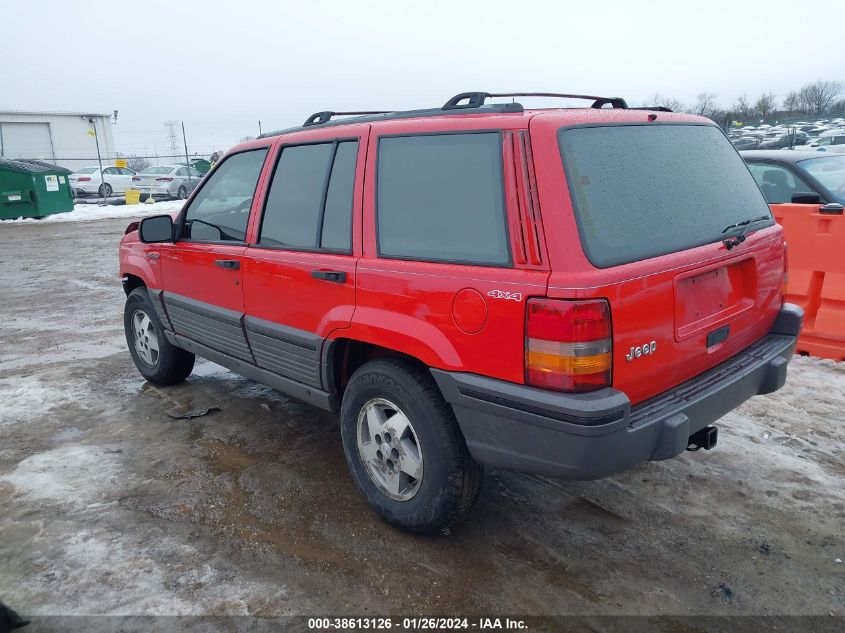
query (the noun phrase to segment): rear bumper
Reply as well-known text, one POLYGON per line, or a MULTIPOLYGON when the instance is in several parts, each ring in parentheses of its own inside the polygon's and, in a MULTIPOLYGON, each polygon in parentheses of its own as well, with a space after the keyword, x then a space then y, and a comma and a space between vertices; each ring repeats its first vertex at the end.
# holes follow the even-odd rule
POLYGON ((785 304, 769 334, 732 358, 669 391, 632 407, 624 392, 609 388, 586 394, 563 394, 471 374, 431 370, 447 402, 451 402, 471 454, 479 462, 503 468, 577 480, 598 479, 627 469, 644 461, 668 459, 686 450, 689 436, 718 419, 754 395, 770 393, 782 388, 803 318, 803 311, 797 306, 785 304))

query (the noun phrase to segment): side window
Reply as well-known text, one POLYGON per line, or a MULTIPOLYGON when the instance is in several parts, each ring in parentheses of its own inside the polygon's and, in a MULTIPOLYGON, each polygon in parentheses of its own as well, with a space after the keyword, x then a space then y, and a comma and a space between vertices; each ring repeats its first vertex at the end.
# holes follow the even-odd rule
POLYGON ((251 206, 260 172, 267 154, 267 148, 261 148, 232 155, 220 163, 204 184, 187 210, 182 234, 182 238, 206 241, 244 241, 251 206))
POLYGON ((379 142, 377 185, 377 214, 379 253, 380 257, 457 262, 471 264, 504 265, 510 262, 503 195, 502 147, 499 132, 396 137, 382 137, 379 142))
POLYGON ((120 168, 119 171, 121 175, 128 176, 134 176, 135 172, 127 168, 120 168))
POLYGON ((845 145, 845 135, 841 136, 839 136, 833 137, 833 139, 831 144, 834 145, 845 145))
POLYGON ((116 175, 119 173, 117 168, 111 167, 107 168, 104 168, 103 171, 104 175, 116 175))
POLYGON ((262 221, 258 244, 262 246, 312 250, 321 249, 349 252, 351 248, 351 225, 355 170, 358 146, 358 141, 337 142, 283 147, 271 184, 262 221))
POLYGON ((816 193, 813 188, 789 170, 781 166, 763 163, 750 163, 748 167, 761 189, 768 203, 773 204, 790 203, 794 194, 799 193, 816 193))
POLYGON ((831 144, 831 137, 822 137, 817 139, 817 142, 818 146, 827 146, 831 144))

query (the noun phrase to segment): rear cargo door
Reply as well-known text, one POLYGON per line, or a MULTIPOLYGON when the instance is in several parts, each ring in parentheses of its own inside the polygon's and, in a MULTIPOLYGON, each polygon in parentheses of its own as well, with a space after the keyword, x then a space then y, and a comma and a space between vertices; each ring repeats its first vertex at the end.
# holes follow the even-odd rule
POLYGON ((626 392, 634 403, 652 397, 726 360, 766 334, 780 306, 784 256, 781 231, 772 218, 762 194, 741 159, 718 128, 706 125, 676 124, 645 124, 581 127, 558 130, 557 135, 579 238, 590 267, 580 290, 572 287, 572 277, 556 271, 550 279, 549 295, 563 297, 576 294, 606 298, 610 301, 613 331, 613 386, 626 392), (747 238, 729 249, 722 241, 738 236, 745 227, 749 229, 747 238), (750 225, 729 226, 751 220, 750 225))

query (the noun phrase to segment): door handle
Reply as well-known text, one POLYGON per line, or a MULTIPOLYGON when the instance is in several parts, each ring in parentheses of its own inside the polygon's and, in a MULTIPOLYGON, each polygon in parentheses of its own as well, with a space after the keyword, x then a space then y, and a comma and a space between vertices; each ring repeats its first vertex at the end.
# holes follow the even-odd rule
POLYGON ((238 260, 231 260, 219 259, 214 261, 215 265, 219 266, 223 268, 232 269, 240 269, 242 263, 238 260))
POLYGON ((346 279, 346 273, 341 271, 313 270, 310 275, 315 279, 319 279, 336 283, 345 283, 346 279))

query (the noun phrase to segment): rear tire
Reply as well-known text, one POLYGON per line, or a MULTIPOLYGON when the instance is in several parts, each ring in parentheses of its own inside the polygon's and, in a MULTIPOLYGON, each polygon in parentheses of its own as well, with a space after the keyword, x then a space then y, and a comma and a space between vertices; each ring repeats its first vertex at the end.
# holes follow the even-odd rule
POLYGON ((341 412, 341 430, 345 455, 354 480, 370 507, 386 521, 405 530, 418 533, 430 533, 447 528, 464 517, 477 499, 483 475, 483 467, 471 458, 451 407, 445 401, 430 375, 405 360, 388 358, 368 362, 354 373, 345 390, 341 412))
POLYGON ((104 182, 100 187, 98 191, 99 195, 103 197, 109 197, 113 194, 113 190, 110 184, 104 182))
POLYGON ((133 290, 127 297, 124 313, 124 322, 126 338, 132 358, 140 374, 149 381, 162 386, 172 385, 184 381, 191 372, 195 361, 195 355, 169 343, 164 334, 164 330, 145 287, 140 287, 133 290))

